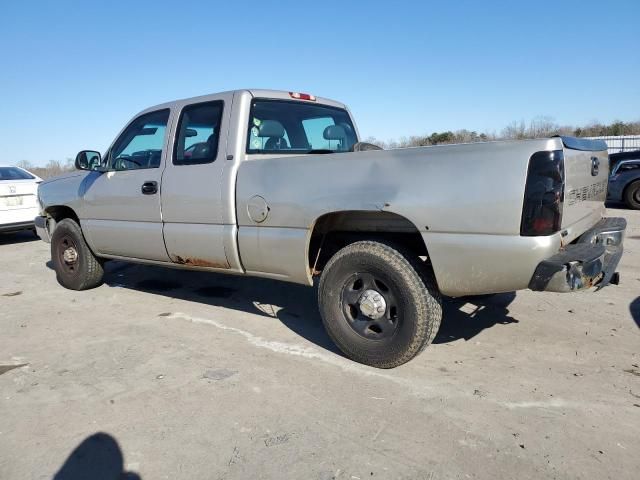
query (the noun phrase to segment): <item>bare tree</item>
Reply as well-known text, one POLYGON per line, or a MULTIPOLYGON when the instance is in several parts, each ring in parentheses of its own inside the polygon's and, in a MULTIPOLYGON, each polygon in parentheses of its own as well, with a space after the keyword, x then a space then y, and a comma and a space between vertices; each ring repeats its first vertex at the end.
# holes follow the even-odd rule
POLYGON ((552 136, 557 134, 559 129, 558 125, 555 123, 551 117, 541 116, 542 117, 537 117, 531 120, 528 130, 526 133, 526 138, 539 138, 552 136))
POLYGON ((21 160, 16 164, 17 166, 26 170, 30 170, 34 167, 33 166, 28 160, 21 160))
POLYGON ((502 138, 507 139, 522 139, 526 138, 526 128, 525 124, 522 119, 519 123, 515 121, 513 122, 503 129, 502 134, 502 138))

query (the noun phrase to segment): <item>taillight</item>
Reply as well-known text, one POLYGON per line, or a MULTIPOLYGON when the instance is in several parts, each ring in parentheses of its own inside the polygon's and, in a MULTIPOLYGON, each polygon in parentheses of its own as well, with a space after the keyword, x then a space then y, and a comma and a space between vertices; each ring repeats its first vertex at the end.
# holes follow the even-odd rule
POLYGON ((525 191, 520 232, 522 236, 543 236, 553 234, 561 230, 562 213, 564 197, 564 158, 562 149, 554 151, 543 151, 534 153, 529 161, 525 191))
POLYGON ((316 97, 312 95, 306 93, 290 92, 289 91, 289 96, 290 94, 291 98, 310 101, 316 101, 316 97))

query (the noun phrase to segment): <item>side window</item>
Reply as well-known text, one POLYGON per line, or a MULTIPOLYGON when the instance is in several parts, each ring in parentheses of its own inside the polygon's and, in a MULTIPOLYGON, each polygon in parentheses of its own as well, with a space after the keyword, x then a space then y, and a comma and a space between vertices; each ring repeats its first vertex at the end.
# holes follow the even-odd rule
POLYGON ((108 155, 107 163, 109 167, 119 171, 126 170, 156 168, 160 166, 162 150, 170 111, 166 109, 140 116, 132 122, 115 142, 108 155))
POLYGON ((223 101, 211 102, 191 105, 184 108, 179 121, 173 156, 173 165, 187 165, 211 163, 215 160, 217 156, 223 108, 223 101))

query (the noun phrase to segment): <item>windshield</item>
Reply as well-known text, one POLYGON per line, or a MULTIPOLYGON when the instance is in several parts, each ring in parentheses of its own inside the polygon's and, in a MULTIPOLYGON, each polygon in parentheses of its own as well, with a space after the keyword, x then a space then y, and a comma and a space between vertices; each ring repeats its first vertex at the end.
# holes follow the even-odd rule
POLYGON ((0 167, 0 180, 21 180, 34 179, 35 177, 25 171, 15 167, 0 167))
POLYGON ((354 127, 347 111, 343 109, 299 101, 257 99, 252 102, 247 143, 247 153, 254 154, 266 154, 311 153, 315 151, 330 152, 344 152, 349 151, 357 139, 354 127))

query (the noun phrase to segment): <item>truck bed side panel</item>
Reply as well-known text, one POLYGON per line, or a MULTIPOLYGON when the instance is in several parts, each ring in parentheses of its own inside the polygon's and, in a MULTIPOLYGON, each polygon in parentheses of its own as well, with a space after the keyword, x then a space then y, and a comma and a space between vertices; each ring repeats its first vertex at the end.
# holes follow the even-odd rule
MULTIPOLYGON (((306 266, 308 236, 317 218, 326 213, 351 210, 392 212, 411 221, 424 238, 433 263, 437 279, 443 292, 450 293, 447 270, 458 261, 442 241, 445 235, 457 235, 458 249, 468 243, 469 253, 485 241, 490 248, 475 251, 477 255, 489 255, 477 260, 480 265, 476 281, 487 281, 496 275, 509 275, 509 271, 499 267, 499 263, 506 261, 503 250, 496 250, 494 246, 500 243, 499 236, 518 239, 528 158, 536 151, 560 149, 560 139, 513 142, 502 142, 339 154, 249 159, 240 164, 237 181, 237 210, 240 250, 243 264, 248 272, 275 272, 292 281, 309 283, 308 271, 302 272, 300 261, 306 266), (246 211, 250 200, 257 195, 264 197, 269 208, 268 217, 261 223, 255 223, 246 211), (276 232, 294 228, 300 231, 286 242, 289 252, 284 258, 273 254, 272 248, 278 245, 276 232), (267 235, 272 241, 264 242, 259 239, 264 229, 277 229, 267 235), (430 237, 434 237, 435 251, 431 251, 430 237)), ((513 256, 537 248, 535 258, 545 253, 539 245, 520 242, 513 256)), ((535 263, 533 258, 527 264, 533 274, 535 263)), ((509 284, 510 278, 504 278, 504 284, 509 284)))

